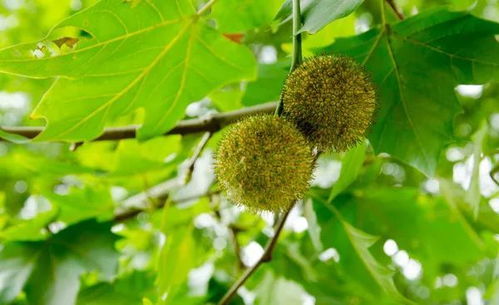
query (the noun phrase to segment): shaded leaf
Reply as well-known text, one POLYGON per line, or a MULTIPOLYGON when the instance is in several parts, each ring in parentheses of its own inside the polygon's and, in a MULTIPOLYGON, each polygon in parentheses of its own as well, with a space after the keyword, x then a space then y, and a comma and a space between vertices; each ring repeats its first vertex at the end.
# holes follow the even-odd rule
POLYGON ((318 217, 323 229, 322 234, 323 243, 326 248, 332 246, 337 249, 340 257, 339 263, 350 279, 361 285, 363 289, 375 295, 381 292, 392 299, 401 303, 412 304, 412 302, 404 297, 398 290, 394 283, 393 276, 394 272, 383 265, 371 254, 369 248, 377 242, 378 237, 366 233, 358 229, 345 220, 336 208, 329 204, 322 202, 315 205, 318 217))
POLYGON ((0 253, 0 279, 10 279, 1 286, 0 302, 8 302, 18 295, 24 286, 29 305, 74 305, 80 286, 80 276, 83 272, 92 271, 99 271, 101 278, 109 279, 116 272, 117 264, 117 254, 113 246, 116 237, 110 231, 110 224, 87 221, 67 228, 43 242, 14 242, 6 244, 0 253))

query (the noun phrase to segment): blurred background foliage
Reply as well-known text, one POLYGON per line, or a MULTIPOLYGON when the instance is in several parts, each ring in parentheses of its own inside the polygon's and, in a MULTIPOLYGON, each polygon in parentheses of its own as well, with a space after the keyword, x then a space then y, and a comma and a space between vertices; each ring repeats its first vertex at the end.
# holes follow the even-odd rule
MULTIPOLYGON (((202 135, 156 137, 147 141, 88 142, 74 150, 67 143, 29 143, 21 146, 0 141, 0 304, 32 305, 167 304, 216 304, 245 267, 255 264, 273 233, 274 214, 255 215, 229 203, 219 191, 213 176, 211 164, 219 133, 211 138, 187 180, 186 170, 202 135), (159 197, 153 188, 158 187, 162 190, 159 197)), ((438 161, 436 174, 430 177, 386 153, 376 154, 368 141, 345 153, 323 154, 318 161, 312 189, 291 214, 271 262, 258 270, 248 281, 231 304, 291 305, 360 304, 403 304, 408 299, 417 304, 499 304, 498 252, 499 232, 499 83, 491 82, 480 84, 461 84, 454 89, 461 107, 453 123, 454 141, 446 146, 438 161)), ((289 67, 291 49, 289 20, 273 20, 282 4, 282 0, 219 0, 210 15, 213 25, 233 40, 250 48, 258 60, 258 76, 254 81, 230 84, 187 106, 185 117, 197 117, 277 100, 289 67)), ((58 21, 97 2, 93 0, 0 0, 0 47, 40 40, 58 21)), ((51 83, 50 79, 32 79, 0 74, 0 122, 2 126, 42 126, 44 121, 29 119, 29 115, 51 83)), ((315 34, 304 34, 304 54, 309 57, 335 42, 338 38, 361 34, 382 23, 378 1, 366 0, 351 14, 327 25, 315 34)), ((437 8, 465 11, 484 19, 499 22, 499 2, 495 0, 402 0, 394 2, 406 17, 437 8)), ((124 125, 136 122, 135 114, 116 120, 115 125, 124 125)), ((397 23, 396 16, 386 7, 387 22, 397 23)), ((426 124, 422 115, 416 124, 426 124)))

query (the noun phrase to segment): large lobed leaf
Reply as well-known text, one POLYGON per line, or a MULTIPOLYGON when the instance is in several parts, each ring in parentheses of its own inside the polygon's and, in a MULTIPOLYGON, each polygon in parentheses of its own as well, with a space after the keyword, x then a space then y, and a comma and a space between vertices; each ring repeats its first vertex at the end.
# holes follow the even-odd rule
POLYGON ((64 20, 55 27, 50 37, 68 28, 78 29, 86 33, 79 39, 64 37, 51 42, 32 43, 15 46, 0 51, 0 72, 38 78, 58 77, 31 116, 47 119, 47 127, 38 140, 87 140, 97 137, 107 123, 120 116, 141 108, 145 109, 145 121, 138 133, 139 138, 147 138, 168 131, 184 114, 184 109, 188 103, 201 99, 211 91, 229 82, 254 77, 255 61, 249 49, 231 42, 209 26, 196 12, 191 0, 150 0, 138 1, 105 0, 64 20))
POLYGON ((453 87, 461 83, 482 83, 499 78, 499 45, 494 36, 499 33, 499 24, 477 18, 465 13, 443 11, 441 10, 422 14, 407 19, 391 27, 387 25, 381 29, 375 29, 358 36, 340 39, 320 52, 350 55, 366 66, 378 88, 379 100, 379 110, 370 137, 376 152, 386 152, 412 165, 428 175, 434 174, 440 153, 444 146, 453 140, 453 118, 460 109, 453 87))
POLYGON ((0 303, 5 304, 15 298, 24 287, 29 304, 36 305, 71 305, 75 303, 80 286, 80 275, 85 272, 94 271, 99 271, 102 278, 109 279, 116 273, 118 254, 114 248, 115 235, 110 232, 110 223, 98 223, 94 221, 87 221, 67 228, 43 242, 14 242, 6 244, 0 253, 0 303))

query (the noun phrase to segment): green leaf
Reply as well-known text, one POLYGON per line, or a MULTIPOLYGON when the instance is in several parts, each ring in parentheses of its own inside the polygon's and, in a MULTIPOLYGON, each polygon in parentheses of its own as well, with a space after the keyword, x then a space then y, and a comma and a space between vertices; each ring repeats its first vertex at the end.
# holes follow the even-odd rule
POLYGON ((499 31, 499 24, 483 20, 467 14, 439 10, 422 14, 409 18, 392 26, 387 25, 381 29, 375 29, 355 37, 339 39, 321 52, 342 54, 354 57, 359 62, 365 64, 378 88, 379 100, 379 111, 369 138, 376 152, 386 152, 415 167, 430 176, 434 174, 440 152, 453 138, 452 124, 454 117, 460 108, 455 96, 454 87, 461 83, 482 83, 499 77, 499 44, 494 37, 499 31))
POLYGON ((58 220, 68 224, 74 223, 91 218, 97 218, 100 220, 108 220, 112 218, 114 210, 114 206, 109 189, 105 187, 93 186, 94 187, 76 188, 71 188, 68 193, 63 195, 54 193, 48 193, 44 196, 59 208, 58 220))
POLYGON ((182 284, 186 281, 189 271, 195 267, 200 258, 197 252, 197 246, 194 239, 193 232, 194 228, 192 223, 193 213, 196 209, 183 210, 188 214, 185 218, 173 220, 180 221, 173 225, 170 220, 176 213, 181 212, 177 207, 171 207, 168 205, 164 208, 161 228, 166 237, 166 241, 160 251, 157 268, 158 272, 157 283, 159 295, 168 297, 162 300, 163 305, 171 304, 182 284))
POLYGON ((258 78, 254 81, 248 83, 242 101, 243 105, 249 106, 271 101, 276 101, 279 99, 282 87, 289 71, 289 62, 278 62, 273 64, 260 64, 258 68, 258 78))
POLYGON ((108 305, 112 304, 127 305, 137 305, 141 304, 143 298, 147 295, 154 296, 154 278, 150 273, 137 271, 133 273, 120 278, 112 283, 102 283, 86 288, 79 293, 78 298, 77 305, 108 305))
POLYGON ((58 210, 56 209, 51 209, 51 210, 37 214, 33 219, 25 220, 10 226, 0 232, 0 238, 4 241, 32 241, 39 240, 43 239, 47 237, 48 233, 45 227, 52 221, 56 218, 58 210))
POLYGON ((326 248, 332 246, 336 248, 340 256, 339 263, 350 279, 359 283, 365 289, 374 295, 379 294, 378 290, 383 292, 392 299, 402 303, 410 304, 413 302, 401 295, 394 283, 393 278, 394 272, 389 269, 376 260, 369 250, 377 241, 378 237, 366 233, 358 229, 345 220, 338 210, 333 206, 322 201, 315 206, 320 210, 316 212, 323 227, 322 234, 323 243, 326 248))
POLYGON ((366 151, 368 145, 366 141, 361 143, 355 147, 349 150, 342 159, 342 163, 341 168, 340 175, 338 179, 333 186, 327 202, 330 202, 339 194, 348 188, 348 187, 357 177, 365 159, 366 151))
POLYGON ((0 128, 0 139, 3 139, 13 143, 19 144, 23 144, 29 142, 29 141, 30 140, 25 137, 18 135, 6 132, 0 128))
POLYGON ((101 278, 109 279, 115 274, 117 267, 117 255, 113 245, 117 237, 110 232, 110 223, 98 223, 94 221, 86 221, 65 229, 44 242, 17 242, 7 243, 0 253, 0 279, 6 279, 0 289, 0 302, 5 303, 10 301, 17 296, 24 286, 29 305, 74 305, 80 286, 80 275, 85 272, 94 271, 99 271, 101 278))
POLYGON ((224 32, 231 33, 241 32, 267 25, 271 23, 276 12, 280 4, 280 0, 219 0, 213 7, 213 18, 216 19, 219 30, 224 32))
POLYGON ((231 42, 209 26, 204 19, 196 15, 191 0, 178 0, 173 8, 169 2, 161 0, 139 1, 105 0, 64 20, 56 26, 49 36, 60 40, 51 41, 47 38, 43 42, 19 45, 0 51, 0 72, 38 78, 58 77, 32 114, 33 118, 43 118, 47 120, 47 127, 37 140, 65 140, 72 141, 93 139, 101 133, 104 126, 119 117, 141 108, 145 110, 144 124, 138 131, 138 138, 146 138, 161 134, 173 127, 178 120, 184 116, 184 110, 188 103, 201 99, 212 91, 228 83, 254 77, 255 60, 248 48, 231 42), (58 48, 63 40, 56 34, 69 27, 78 29, 85 34, 70 40, 72 46, 77 41, 73 48, 58 48))
MULTIPOLYGON (((479 259, 485 255, 483 242, 477 232, 467 221, 451 198, 431 197, 419 193, 417 189, 408 187, 400 188, 378 187, 373 186, 362 190, 356 190, 352 196, 337 197, 336 204, 337 208, 345 217, 354 221, 357 228, 381 236, 385 239, 392 239, 396 241, 400 249, 404 249, 423 264, 424 274, 430 280, 434 280, 434 276, 441 266, 454 265, 462 265, 479 259)), ((441 187, 443 194, 446 188, 442 180, 441 187)))
MULTIPOLYGON (((303 21, 303 24, 299 32, 304 32, 315 33, 333 21, 347 16, 353 12, 364 0, 315 0, 305 1, 301 0, 301 9, 303 21)), ((283 20, 283 22, 290 19, 292 14, 292 0, 287 0, 282 6, 276 16, 276 19, 283 20)))
POLYGON ((159 272, 158 281, 158 286, 161 294, 165 293, 170 294, 181 284, 186 280, 188 273, 193 266, 194 259, 193 254, 194 241, 191 235, 192 227, 182 228, 171 232, 167 237, 167 241, 161 251, 159 264, 158 268, 159 272))

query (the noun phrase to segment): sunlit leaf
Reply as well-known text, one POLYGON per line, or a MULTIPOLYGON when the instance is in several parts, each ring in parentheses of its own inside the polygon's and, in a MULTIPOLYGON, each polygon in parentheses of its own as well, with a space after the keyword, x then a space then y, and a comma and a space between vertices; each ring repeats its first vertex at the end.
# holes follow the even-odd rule
POLYGON ((140 108, 146 109, 144 125, 138 132, 139 138, 148 138, 162 133, 173 127, 178 120, 184 116, 184 110, 188 103, 201 99, 211 91, 229 82, 253 77, 255 64, 253 57, 247 48, 229 41, 206 24, 205 20, 196 15, 191 0, 178 0, 173 7, 169 1, 155 0, 132 2, 117 0, 105 0, 64 20, 55 27, 50 37, 56 35, 58 30, 73 27, 83 30, 85 35, 80 37, 76 47, 62 53, 55 44, 47 40, 37 44, 24 44, 5 49, 0 51, 0 72, 39 78, 58 77, 33 113, 33 117, 47 119, 46 130, 39 136, 38 140, 86 140, 98 137, 105 125, 118 117, 140 108))

